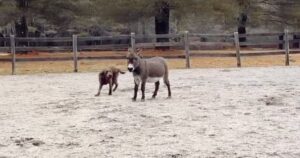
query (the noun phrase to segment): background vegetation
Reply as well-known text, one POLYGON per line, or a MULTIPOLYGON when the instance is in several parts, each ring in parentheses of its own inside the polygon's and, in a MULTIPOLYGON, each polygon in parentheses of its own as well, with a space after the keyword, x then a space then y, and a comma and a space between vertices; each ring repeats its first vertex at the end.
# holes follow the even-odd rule
POLYGON ((127 34, 132 31, 143 34, 152 33, 160 34, 185 30, 189 30, 192 32, 211 32, 230 31, 237 30, 241 33, 245 33, 252 28, 260 29, 277 30, 281 31, 286 27, 297 31, 300 26, 300 0, 194 0, 109 0, 12 0, 0 0, 0 28, 1 36, 6 36, 10 34, 15 34, 20 37, 32 36, 36 37, 43 36, 69 36, 75 33, 81 35, 92 35, 96 36, 114 34, 127 34))

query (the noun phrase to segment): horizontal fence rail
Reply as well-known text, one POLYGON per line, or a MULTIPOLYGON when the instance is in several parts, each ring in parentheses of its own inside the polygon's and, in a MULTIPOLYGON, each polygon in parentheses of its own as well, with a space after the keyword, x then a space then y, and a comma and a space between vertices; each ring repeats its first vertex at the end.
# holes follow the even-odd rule
POLYGON ((26 38, 15 38, 16 40, 16 42, 72 42, 72 38, 66 37, 65 39, 65 37, 49 38, 34 38, 28 37, 26 38))
POLYGON ((89 57, 77 55, 80 51, 103 50, 126 50, 131 47, 133 51, 139 48, 169 48, 182 50, 184 53, 181 55, 164 56, 167 58, 176 58, 185 59, 187 68, 191 68, 190 57, 235 57, 237 60, 237 66, 241 68, 241 57, 248 56, 277 55, 285 55, 285 64, 289 66, 289 55, 291 54, 300 53, 300 32, 290 32, 286 29, 284 32, 266 33, 254 33, 240 34, 236 33, 214 34, 208 34, 190 33, 186 31, 182 33, 141 35, 132 33, 128 35, 98 36, 83 37, 74 35, 73 37, 30 37, 22 38, 13 36, 0 38, 0 53, 10 52, 11 56, 7 58, 0 58, 0 61, 12 62, 12 74, 15 74, 15 62, 28 61, 57 61, 74 60, 74 72, 78 72, 78 60, 89 59, 87 60, 110 59, 125 59, 126 54, 117 56, 111 55, 89 57), (17 58, 15 54, 26 52, 36 52, 73 52, 73 57, 55 57, 33 58, 17 58), (224 50, 224 48, 228 48, 233 51, 224 51, 225 53, 206 52, 202 53, 196 53, 195 50, 224 50), (245 50, 242 48, 270 48, 270 50, 261 50, 257 51, 245 50), (246 39, 246 41, 242 41, 241 39, 246 39))
POLYGON ((102 36, 98 37, 100 36, 96 37, 98 36, 90 37, 78 37, 78 41, 89 41, 104 40, 115 40, 128 39, 129 41, 130 37, 129 35, 121 35, 119 36, 102 36))
POLYGON ((199 34, 191 33, 190 36, 193 37, 226 37, 231 38, 229 37, 233 38, 234 37, 233 34, 199 34))
POLYGON ((178 38, 182 37, 182 34, 154 34, 152 35, 136 35, 135 37, 136 39, 151 38, 166 38, 170 39, 174 38, 178 38))

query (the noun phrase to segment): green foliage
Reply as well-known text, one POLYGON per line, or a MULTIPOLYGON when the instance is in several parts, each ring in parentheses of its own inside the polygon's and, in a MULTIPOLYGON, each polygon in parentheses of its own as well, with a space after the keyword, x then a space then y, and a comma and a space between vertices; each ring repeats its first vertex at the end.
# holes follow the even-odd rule
POLYGON ((17 16, 19 12, 20 11, 15 11, 17 10, 14 1, 2 0, 0 0, 0 25, 6 25, 6 24, 14 21, 15 19, 16 21, 17 16))
POLYGON ((170 8, 178 18, 179 18, 188 14, 200 12, 206 10, 209 2, 205 0, 171 0, 113 0, 109 1, 105 0, 92 0, 95 4, 95 10, 98 10, 98 15, 104 17, 107 19, 112 19, 116 22, 124 23, 129 22, 133 22, 143 18, 151 17, 155 16, 160 9, 162 5, 159 5, 163 2, 167 3, 170 7, 170 8))
POLYGON ((241 13, 245 13, 248 17, 248 25, 256 26, 263 25, 275 25, 280 27, 293 26, 299 26, 300 10, 300 0, 225 0, 220 4, 221 12, 232 16, 226 16, 226 20, 230 21, 233 25, 234 21, 236 25, 237 21, 238 23, 237 19, 241 13))

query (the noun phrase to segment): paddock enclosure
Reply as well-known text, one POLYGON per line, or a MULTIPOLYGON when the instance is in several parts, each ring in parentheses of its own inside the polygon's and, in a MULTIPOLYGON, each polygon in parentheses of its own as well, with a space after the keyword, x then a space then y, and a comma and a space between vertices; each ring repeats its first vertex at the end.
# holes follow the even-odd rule
POLYGON ((98 85, 97 73, 38 74, 30 75, 0 76, 0 132, 0 157, 158 157, 176 158, 181 157, 286 157, 291 158, 300 157, 300 67, 281 67, 259 68, 241 68, 195 69, 170 70, 170 80, 173 95, 172 99, 167 99, 167 87, 161 86, 156 100, 150 100, 155 85, 146 84, 146 102, 140 102, 140 91, 137 102, 132 102, 131 98, 133 94, 133 78, 131 73, 120 75, 119 88, 112 96, 108 96, 108 87, 104 88, 100 97, 94 97, 97 91, 98 85))
POLYGON ((21 74, 51 72, 87 72, 95 71, 95 67, 101 67, 101 64, 109 62, 116 64, 124 63, 128 48, 142 48, 144 57, 161 56, 170 59, 171 68, 188 68, 237 67, 260 66, 281 66, 283 65, 290 66, 300 65, 300 40, 296 37, 300 36, 300 32, 289 32, 287 29, 283 32, 267 33, 252 33, 242 34, 234 33, 210 34, 190 33, 187 31, 170 34, 137 34, 133 33, 125 35, 103 36, 80 36, 74 35, 71 37, 32 37, 22 38, 13 36, 0 38, 0 74, 21 74), (247 39, 246 42, 239 42, 243 38, 247 39))

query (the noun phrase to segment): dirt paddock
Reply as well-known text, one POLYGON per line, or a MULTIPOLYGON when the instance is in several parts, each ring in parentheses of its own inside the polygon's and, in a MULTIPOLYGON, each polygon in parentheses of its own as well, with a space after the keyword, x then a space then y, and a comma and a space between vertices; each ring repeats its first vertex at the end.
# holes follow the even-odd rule
MULTIPOLYGON (((200 157, 276 157, 294 158, 300 157, 300 80, 300 67, 289 67, 249 68, 228 68, 177 70, 170 70, 170 78, 173 95, 172 99, 166 99, 167 91, 163 84, 160 88, 157 99, 151 100, 132 102, 131 98, 133 93, 133 78, 130 73, 120 76, 120 87, 111 97, 107 95, 108 91, 107 87, 104 88, 100 97, 94 97, 98 87, 97 72, 81 73, 39 74, 30 75, 0 76, 0 123, 1 127, 0 138, 0 157, 155 157, 159 158, 200 157)), ((155 86, 151 84, 146 84, 146 98, 150 98, 155 86)))

